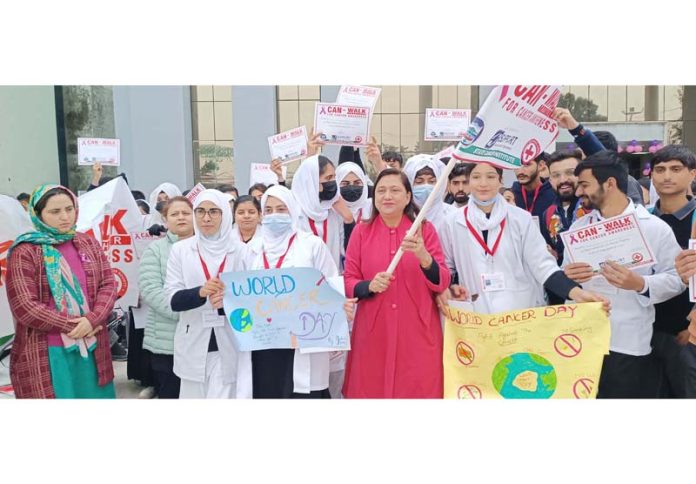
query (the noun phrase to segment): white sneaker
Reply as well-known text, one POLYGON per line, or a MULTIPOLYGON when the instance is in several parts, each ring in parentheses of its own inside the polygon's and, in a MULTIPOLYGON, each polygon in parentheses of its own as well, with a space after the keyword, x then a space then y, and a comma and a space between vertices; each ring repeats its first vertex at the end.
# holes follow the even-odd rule
POLYGON ((140 391, 139 395, 138 396, 139 399, 151 399, 155 397, 155 388, 151 386, 147 387, 140 391))

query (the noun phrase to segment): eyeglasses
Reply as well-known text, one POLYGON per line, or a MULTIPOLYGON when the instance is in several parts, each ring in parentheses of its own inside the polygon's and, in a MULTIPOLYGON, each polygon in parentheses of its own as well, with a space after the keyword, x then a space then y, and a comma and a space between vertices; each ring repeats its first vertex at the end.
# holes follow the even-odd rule
POLYGON ((575 170, 573 169, 569 169, 563 172, 555 172, 551 174, 551 178, 556 179, 560 179, 562 174, 563 175, 568 178, 574 177, 575 175, 575 170))
POLYGON ((196 208, 194 211, 196 217, 202 219, 207 215, 213 220, 221 218, 222 214, 222 210, 217 208, 213 208, 208 210, 201 208, 196 208))

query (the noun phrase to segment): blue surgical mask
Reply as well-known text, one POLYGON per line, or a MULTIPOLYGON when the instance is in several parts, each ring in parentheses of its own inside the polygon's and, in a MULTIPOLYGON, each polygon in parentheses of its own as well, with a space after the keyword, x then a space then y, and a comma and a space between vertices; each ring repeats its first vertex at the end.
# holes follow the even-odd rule
POLYGON ((279 214, 269 214, 263 216, 262 223, 263 228, 268 231, 271 235, 278 236, 290 231, 292 227, 292 220, 290 214, 277 213, 279 214))
POLYGON ((413 197, 416 204, 419 208, 423 206, 425 202, 432 192, 434 188, 434 185, 426 184, 421 185, 413 186, 413 197))
POLYGON ((497 200, 497 196, 496 196, 491 199, 487 201, 483 201, 476 198, 476 197, 472 192, 469 197, 476 205, 485 207, 493 205, 497 200))

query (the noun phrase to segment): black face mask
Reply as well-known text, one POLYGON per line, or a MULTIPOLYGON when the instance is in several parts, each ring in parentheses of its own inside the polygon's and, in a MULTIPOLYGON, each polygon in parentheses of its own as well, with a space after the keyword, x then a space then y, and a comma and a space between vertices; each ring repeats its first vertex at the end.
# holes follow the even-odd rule
POLYGON ((340 188, 342 198, 348 202, 354 202, 360 199, 363 192, 363 186, 348 185, 340 188))
POLYGON ((165 201, 158 201, 155 208, 157 212, 161 213, 164 206, 167 202, 165 201))
POLYGON ((336 181, 332 181, 324 182, 322 184, 323 190, 319 194, 319 199, 323 201, 329 201, 333 199, 338 191, 338 187, 336 181))

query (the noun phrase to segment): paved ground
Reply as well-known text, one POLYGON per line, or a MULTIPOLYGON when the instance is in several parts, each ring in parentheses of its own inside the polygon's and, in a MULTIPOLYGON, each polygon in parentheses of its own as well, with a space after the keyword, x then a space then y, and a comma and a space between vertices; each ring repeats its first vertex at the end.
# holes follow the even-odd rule
POLYGON ((127 362, 123 361, 115 361, 113 362, 115 377, 114 381, 117 398, 122 399, 133 398, 137 398, 139 393, 143 388, 134 381, 132 380, 127 380, 126 372, 127 362))
MULTIPOLYGON (((126 371, 127 362, 120 362, 113 361, 115 376, 114 382, 117 398, 121 399, 136 398, 142 389, 142 387, 132 380, 127 380, 126 371)), ((6 360, 9 364, 9 358, 5 358, 7 359, 0 364, 0 387, 6 384, 9 384, 9 370, 5 364, 3 364, 6 360)), ((12 396, 0 392, 0 398, 12 398, 12 396)))

